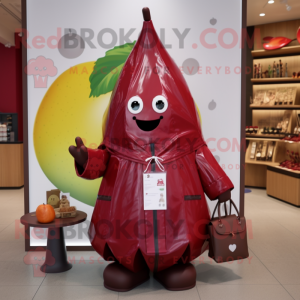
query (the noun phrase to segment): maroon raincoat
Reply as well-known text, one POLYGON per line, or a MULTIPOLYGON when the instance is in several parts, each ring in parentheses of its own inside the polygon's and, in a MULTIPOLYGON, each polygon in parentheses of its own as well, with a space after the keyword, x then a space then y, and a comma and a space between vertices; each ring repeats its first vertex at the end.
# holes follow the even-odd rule
MULTIPOLYGON (((151 21, 144 21, 143 28, 138 40, 126 62, 111 97, 104 140, 97 150, 88 149, 88 162, 82 173, 76 168, 78 176, 88 179, 103 178, 94 210, 89 231, 90 241, 95 250, 106 260, 113 258, 132 271, 139 271, 147 265, 151 271, 159 271, 171 266, 181 259, 187 262, 196 258, 205 250, 203 246, 206 236, 205 227, 210 218, 204 193, 212 200, 217 198, 220 194, 233 188, 233 184, 216 161, 203 140, 196 107, 187 85, 179 69, 168 54, 158 37, 151 21), (143 174, 147 166, 146 159, 153 156, 159 157, 166 172, 167 210, 144 211, 143 202, 143 174)), ((153 159, 146 172, 162 172, 153 159)))

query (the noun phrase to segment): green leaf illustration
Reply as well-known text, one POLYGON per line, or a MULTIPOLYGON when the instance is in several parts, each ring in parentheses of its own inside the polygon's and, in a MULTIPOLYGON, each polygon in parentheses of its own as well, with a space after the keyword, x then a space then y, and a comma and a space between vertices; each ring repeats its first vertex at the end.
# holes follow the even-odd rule
POLYGON ((102 94, 105 94, 113 90, 116 83, 121 72, 125 62, 134 46, 136 41, 132 42, 134 43, 129 43, 119 46, 114 47, 113 49, 109 50, 105 53, 105 57, 99 58, 95 63, 94 70, 89 79, 90 83, 91 92, 89 97, 98 97, 102 94))

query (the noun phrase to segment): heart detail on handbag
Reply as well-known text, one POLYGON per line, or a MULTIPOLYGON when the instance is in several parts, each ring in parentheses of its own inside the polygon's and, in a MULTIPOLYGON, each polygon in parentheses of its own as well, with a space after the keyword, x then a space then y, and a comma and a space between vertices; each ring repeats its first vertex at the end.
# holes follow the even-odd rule
POLYGON ((233 252, 236 250, 236 244, 231 244, 229 245, 229 249, 232 253, 233 252))

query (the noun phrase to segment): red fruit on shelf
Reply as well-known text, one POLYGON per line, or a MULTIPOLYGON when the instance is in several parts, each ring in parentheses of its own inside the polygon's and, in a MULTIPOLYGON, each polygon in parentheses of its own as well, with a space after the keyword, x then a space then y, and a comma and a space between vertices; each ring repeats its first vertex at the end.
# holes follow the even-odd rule
POLYGON ((268 42, 272 39, 274 38, 270 36, 266 36, 268 37, 264 37, 263 40, 263 41, 268 42))
POLYGON ((300 28, 299 26, 297 33, 297 39, 300 44, 300 28))
POLYGON ((268 50, 272 50, 279 49, 283 47, 288 45, 291 42, 295 40, 296 39, 291 39, 284 37, 275 37, 270 40, 269 43, 267 43, 263 44, 264 49, 268 50))

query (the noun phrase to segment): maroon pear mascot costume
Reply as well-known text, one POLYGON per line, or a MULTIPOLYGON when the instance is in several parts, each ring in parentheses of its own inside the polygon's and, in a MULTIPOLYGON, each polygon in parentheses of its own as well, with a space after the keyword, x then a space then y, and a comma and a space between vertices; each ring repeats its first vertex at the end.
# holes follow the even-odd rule
POLYGON ((230 198, 233 184, 213 157, 203 139, 196 107, 186 82, 181 72, 167 52, 158 37, 151 20, 149 8, 143 8, 144 20, 143 29, 134 47, 125 64, 112 94, 106 125, 106 129, 103 142, 96 150, 86 148, 79 137, 76 138, 77 147, 71 146, 69 150, 75 159, 77 176, 87 179, 94 179, 103 176, 89 230, 90 241, 95 250, 106 260, 115 260, 104 271, 104 284, 106 288, 117 291, 127 291, 149 279, 149 271, 168 290, 182 290, 194 287, 196 282, 196 271, 190 261, 198 257, 206 248, 206 225, 209 221, 210 217, 204 193, 212 200, 219 199, 222 203, 230 198), (166 172, 166 201, 167 209, 144 210, 143 175, 151 172, 166 172))

